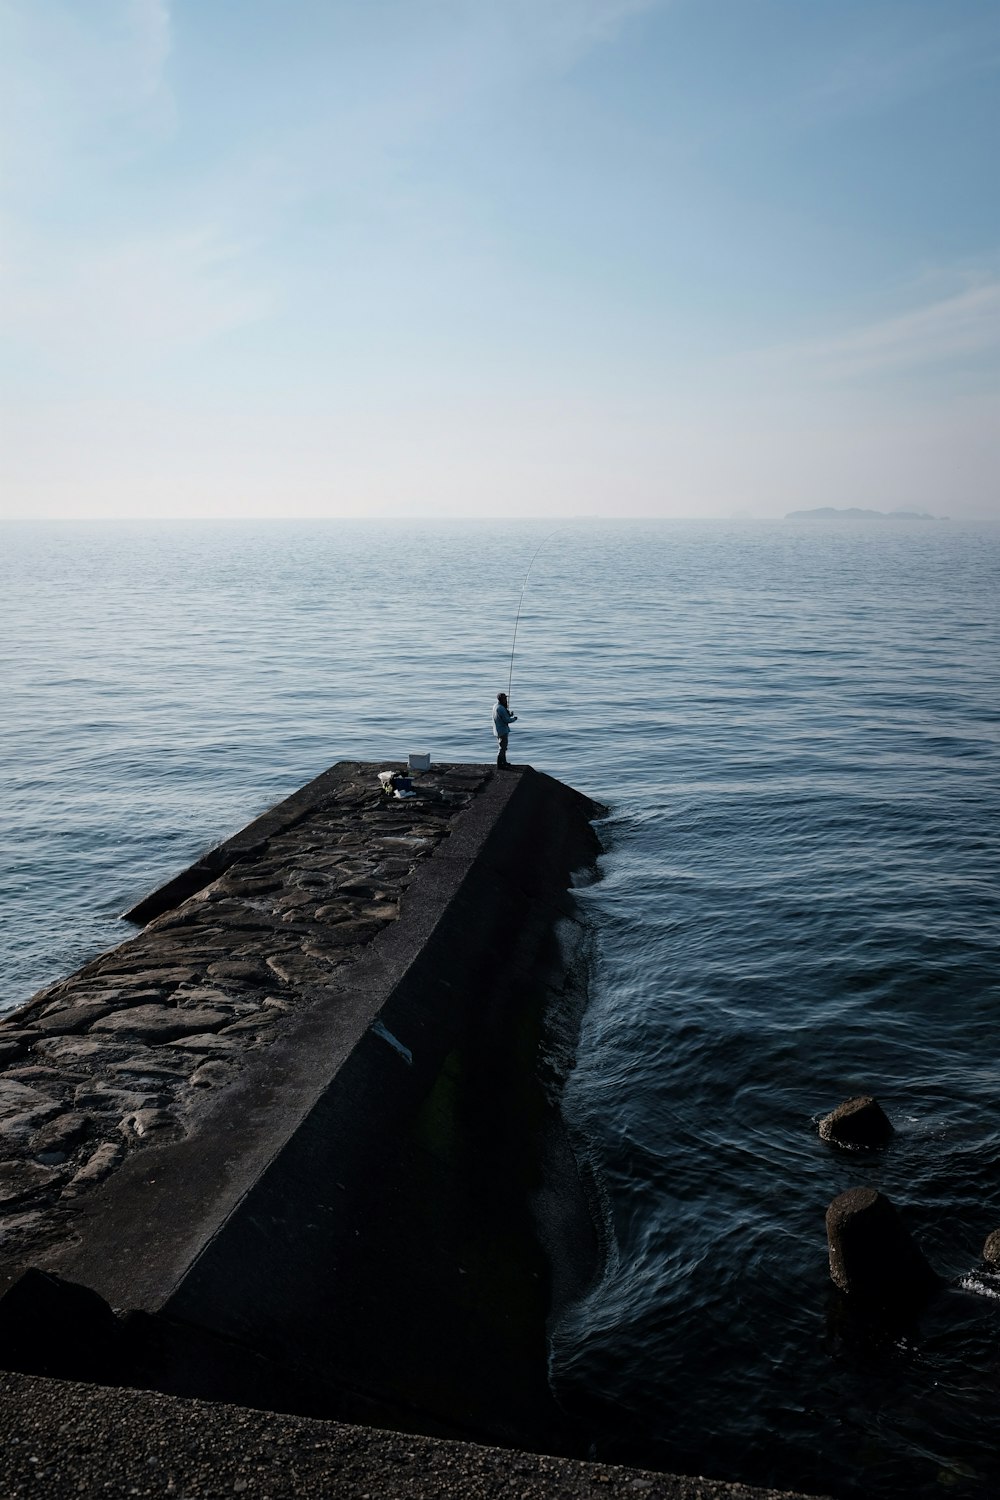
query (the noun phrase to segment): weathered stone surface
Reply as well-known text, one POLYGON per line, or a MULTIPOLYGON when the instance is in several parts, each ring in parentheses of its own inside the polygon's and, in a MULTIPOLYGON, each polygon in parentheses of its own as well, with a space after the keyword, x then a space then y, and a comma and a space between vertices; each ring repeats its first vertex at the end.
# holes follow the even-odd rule
POLYGON ((72 1197, 101 1180, 116 1166, 123 1156, 122 1147, 116 1143, 106 1142, 96 1148, 82 1167, 77 1171, 63 1190, 63 1196, 72 1197))
POLYGON ((321 930, 314 939, 308 940, 303 944, 303 953, 320 955, 334 949, 354 947, 371 941, 380 929, 380 924, 370 920, 355 919, 350 921, 337 923, 321 930))
POLYGON ((67 1070, 60 1070, 41 1064, 27 1064, 13 1069, 6 1070, 3 1075, 4 1080, 16 1081, 28 1084, 64 1084, 71 1076, 67 1070))
POLYGON ((4 1046, 16 1046, 24 1052, 31 1047, 39 1040, 41 1033, 33 1027, 21 1026, 10 1026, 0 1031, 0 1039, 4 1046))
POLYGON ((175 1116, 168 1110, 161 1108, 146 1108, 130 1114, 123 1120, 121 1128, 125 1132, 142 1138, 174 1128, 178 1123, 175 1116))
POLYGON ((231 1018, 228 1012, 208 1007, 193 1006, 189 1008, 143 1005, 116 1012, 95 1023, 92 1032, 119 1037, 132 1037, 167 1042, 185 1035, 204 1032, 223 1024, 231 1018))
MULTIPOLYGON (((200 926, 193 930, 188 930, 166 936, 159 933, 153 934, 150 940, 155 942, 157 949, 165 958, 169 956, 175 962, 203 966, 219 959, 220 952, 228 952, 232 940, 220 944, 221 932, 205 933, 200 926)), ((199 975, 196 970, 191 976, 192 981, 197 981, 199 975)))
POLYGON ((175 1054, 168 1054, 162 1049, 149 1049, 145 1056, 137 1055, 110 1065, 108 1071, 122 1086, 135 1087, 139 1080, 144 1088, 153 1083, 160 1086, 184 1079, 191 1071, 185 1060, 175 1054))
POLYGON ((279 979, 290 985, 314 986, 323 984, 329 979, 330 969, 313 958, 307 957, 299 952, 287 955, 270 955, 267 960, 268 965, 279 979))
POLYGON ((336 924, 354 919, 356 910, 356 904, 345 900, 325 903, 317 908, 314 915, 317 921, 326 925, 336 924))
POLYGON ((322 941, 309 940, 304 947, 304 962, 317 964, 321 967, 312 983, 318 986, 326 988, 341 981, 344 972, 359 960, 363 951, 355 946, 338 947, 325 945, 322 941))
POLYGON ((200 921, 200 912, 198 906, 190 902, 177 909, 168 911, 150 920, 145 930, 147 934, 154 934, 158 937, 166 933, 178 939, 185 932, 197 926, 196 941, 204 942, 205 934, 200 921))
POLYGON ((253 1015, 244 1017, 226 1026, 217 1034, 221 1037, 236 1036, 251 1034, 261 1031, 274 1024, 279 1019, 279 1013, 272 1009, 259 1011, 253 1015))
POLYGON ((182 1038, 172 1043, 173 1047, 199 1053, 214 1054, 223 1054, 235 1052, 239 1048, 236 1040, 229 1037, 211 1033, 182 1038))
POLYGON ((222 1086, 232 1078, 232 1070, 229 1064, 220 1060, 209 1060, 198 1067, 191 1077, 191 1083, 193 1087, 201 1088, 222 1086))
POLYGON ((127 977, 123 979, 119 976, 115 976, 111 988, 104 979, 83 988, 78 992, 61 997, 59 1004, 78 1003, 88 1003, 92 1001, 101 1001, 114 1008, 124 1004, 156 1003, 162 1000, 166 987, 148 985, 132 986, 127 977))
POLYGON ((116 1088, 100 1083, 80 1085, 74 1093, 74 1104, 79 1111, 103 1114, 122 1114, 142 1108, 156 1107, 162 1103, 162 1091, 141 1091, 116 1088))
POLYGON ((187 1010, 195 1007, 216 1009, 228 1013, 234 1009, 233 1004, 228 994, 217 988, 200 987, 178 989, 173 998, 174 1004, 187 1010))
POLYGON ((317 893, 312 890, 298 890, 292 889, 274 901, 274 910, 281 912, 298 911, 315 905, 317 898, 317 893))
MULTIPOLYGON (((337 881, 332 872, 313 867, 305 869, 296 870, 291 873, 290 884, 297 890, 310 894, 311 899, 315 899, 316 895, 335 888, 337 881)), ((331 868, 339 871, 341 867, 335 866, 331 868)))
POLYGON ((22 1013, 34 1016, 60 1002, 69 999, 82 999, 91 997, 100 990, 105 990, 116 981, 100 977, 96 971, 97 961, 93 961, 76 975, 57 986, 53 986, 35 996, 22 1013))
POLYGON ((113 1005, 103 1000, 86 1000, 78 1003, 66 1003, 60 1002, 54 1007, 44 1012, 39 1018, 37 1023, 39 1030, 46 1034, 56 1034, 69 1035, 87 1030, 92 1023, 111 1013, 115 1009, 113 1005))
POLYGON ((65 1112, 52 1119, 38 1130, 30 1142, 30 1149, 33 1154, 40 1155, 60 1153, 68 1155, 84 1141, 90 1131, 92 1122, 89 1116, 80 1112, 65 1112))
POLYGON ((984 1244, 982 1254, 984 1262, 993 1269, 1000 1269, 1000 1228, 991 1232, 984 1244))
POLYGON ((367 900, 371 900, 383 894, 379 886, 369 880, 351 879, 341 884, 338 888, 338 893, 342 896, 347 896, 367 900))
POLYGON ((252 932, 268 930, 272 924, 268 916, 243 902, 223 899, 221 893, 217 899, 205 898, 211 901, 211 912, 213 920, 221 925, 224 930, 240 929, 252 932))
POLYGON ((893 1135, 893 1127, 875 1098, 871 1096, 860 1096, 846 1101, 820 1121, 819 1130, 821 1138, 831 1143, 852 1148, 881 1146, 893 1135))
POLYGON ((25 1212, 9 1214, 0 1219, 0 1244, 5 1244, 20 1237, 29 1236, 44 1226, 45 1216, 45 1209, 36 1209, 25 1212))
POLYGON ((258 961, 243 960, 241 961, 226 961, 209 964, 207 972, 210 977, 217 980, 235 982, 241 985, 265 985, 270 983, 271 976, 264 964, 258 961))
POLYGON ((282 884, 281 878, 277 876, 250 878, 240 878, 230 875, 225 878, 225 889, 230 895, 249 896, 256 896, 265 895, 281 888, 282 884))
POLYGON ((395 919, 399 911, 398 902, 386 900, 363 906, 360 914, 362 918, 366 918, 376 922, 381 925, 395 919))
POLYGON ((826 1220, 831 1277, 837 1287, 859 1303, 899 1311, 916 1310, 941 1283, 908 1232, 892 1202, 873 1188, 855 1188, 836 1197, 827 1209, 826 1220))
POLYGON ((59 1181, 60 1173, 54 1168, 28 1161, 17 1160, 0 1162, 0 1208, 23 1201, 47 1190, 59 1181))
POLYGON ((144 967, 149 958, 136 956, 133 968, 124 963, 117 963, 112 967, 106 968, 103 972, 114 975, 135 985, 143 985, 170 990, 181 984, 196 982, 199 976, 196 968, 169 966, 157 968, 144 967))
POLYGON ((0 1119, 0 1140, 5 1148, 12 1146, 23 1147, 28 1145, 38 1130, 61 1112, 61 1106, 54 1103, 0 1119))
POLYGON ((39 1041, 33 1050, 35 1054, 49 1061, 85 1062, 98 1057, 106 1063, 128 1056, 130 1048, 116 1044, 107 1036, 93 1038, 89 1037, 63 1037, 49 1038, 39 1041))
POLYGON ((51 1105, 55 1102, 50 1095, 31 1085, 0 1077, 0 1118, 22 1114, 27 1111, 51 1105))

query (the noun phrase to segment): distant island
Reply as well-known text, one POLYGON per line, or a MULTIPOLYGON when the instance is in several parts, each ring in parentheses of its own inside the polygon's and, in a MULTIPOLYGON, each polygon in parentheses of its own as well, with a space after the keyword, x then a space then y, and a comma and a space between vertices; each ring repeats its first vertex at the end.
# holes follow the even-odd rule
POLYGON ((794 511, 786 514, 785 519, 827 520, 825 519, 848 520, 931 520, 936 519, 928 513, 902 509, 886 512, 873 509, 822 507, 815 509, 794 511))

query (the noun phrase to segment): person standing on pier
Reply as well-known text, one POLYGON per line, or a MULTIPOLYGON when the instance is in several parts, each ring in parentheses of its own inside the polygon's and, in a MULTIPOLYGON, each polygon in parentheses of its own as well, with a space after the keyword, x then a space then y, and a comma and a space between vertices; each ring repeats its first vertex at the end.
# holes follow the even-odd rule
POLYGON ((499 751, 497 759, 497 767, 506 768, 508 764, 506 757, 510 724, 516 721, 516 716, 510 712, 506 693, 499 692, 492 713, 493 730, 499 745, 499 751))

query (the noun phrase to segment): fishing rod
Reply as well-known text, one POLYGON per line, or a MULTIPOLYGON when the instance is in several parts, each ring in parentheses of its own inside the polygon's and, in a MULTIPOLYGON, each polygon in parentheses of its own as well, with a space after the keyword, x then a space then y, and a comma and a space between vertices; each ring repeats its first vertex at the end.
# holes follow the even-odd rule
POLYGON ((532 566, 539 553, 548 541, 561 530, 566 528, 560 527, 547 534, 539 544, 532 556, 525 575, 520 594, 515 620, 510 659, 507 699, 508 707, 510 706, 510 699, 513 665, 517 631, 525 591, 532 566))

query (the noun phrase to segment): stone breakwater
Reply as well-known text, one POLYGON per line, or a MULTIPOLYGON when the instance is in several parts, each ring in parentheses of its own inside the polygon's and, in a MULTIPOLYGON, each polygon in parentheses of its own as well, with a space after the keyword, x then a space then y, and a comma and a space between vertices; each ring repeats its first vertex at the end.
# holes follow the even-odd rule
POLYGON ((382 794, 375 765, 342 762, 211 852, 132 909, 144 931, 34 998, 1 1025, 0 1133, 0 1366, 21 1371, 570 1452, 581 1442, 548 1390, 546 1322, 555 1301, 578 1294, 601 1266, 601 1243, 587 1182, 560 1122, 548 1018, 559 1018, 561 1046, 584 1004, 583 932, 569 887, 598 851, 592 802, 531 768, 442 766, 416 780, 417 796, 402 801, 382 794))
POLYGON ((366 946, 399 915, 400 903, 416 871, 448 834, 453 818, 484 788, 490 774, 482 768, 442 767, 423 777, 412 801, 382 796, 372 766, 344 765, 249 827, 140 906, 136 913, 168 905, 139 935, 39 993, 0 1023, 0 1245, 6 1260, 61 1235, 74 1202, 150 1143, 197 1131, 205 1093, 223 1089, 280 1035, 291 1011, 345 984, 366 946), (176 910, 169 907, 171 888, 195 885, 207 881, 176 910))

